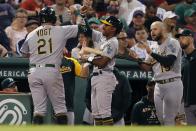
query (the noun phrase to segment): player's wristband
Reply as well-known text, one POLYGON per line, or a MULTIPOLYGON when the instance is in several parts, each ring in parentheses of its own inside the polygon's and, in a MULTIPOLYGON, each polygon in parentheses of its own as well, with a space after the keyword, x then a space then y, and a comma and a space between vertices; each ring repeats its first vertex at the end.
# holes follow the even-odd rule
POLYGON ((89 63, 93 63, 92 62, 94 58, 94 56, 90 56, 90 58, 89 56, 87 60, 89 63))

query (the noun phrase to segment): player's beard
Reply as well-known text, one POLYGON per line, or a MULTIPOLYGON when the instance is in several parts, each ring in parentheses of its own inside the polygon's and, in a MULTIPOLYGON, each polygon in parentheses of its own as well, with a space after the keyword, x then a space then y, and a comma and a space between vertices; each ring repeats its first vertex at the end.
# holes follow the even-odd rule
POLYGON ((187 44, 181 44, 181 48, 185 50, 186 49, 187 49, 189 45, 187 44))
POLYGON ((156 41, 160 41, 163 37, 161 32, 153 39, 156 41))

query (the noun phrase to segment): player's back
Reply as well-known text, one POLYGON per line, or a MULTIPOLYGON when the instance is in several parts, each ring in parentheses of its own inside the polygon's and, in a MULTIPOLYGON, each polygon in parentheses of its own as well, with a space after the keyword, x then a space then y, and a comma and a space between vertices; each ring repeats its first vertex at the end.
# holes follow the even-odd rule
POLYGON ((74 37, 77 35, 77 30, 71 29, 71 27, 76 29, 75 26, 70 26, 70 28, 67 26, 58 26, 44 25, 46 26, 41 26, 39 27, 28 35, 27 39, 29 47, 30 59, 30 63, 33 64, 56 64, 60 65, 62 57, 63 57, 63 49, 65 46, 67 39, 74 37))

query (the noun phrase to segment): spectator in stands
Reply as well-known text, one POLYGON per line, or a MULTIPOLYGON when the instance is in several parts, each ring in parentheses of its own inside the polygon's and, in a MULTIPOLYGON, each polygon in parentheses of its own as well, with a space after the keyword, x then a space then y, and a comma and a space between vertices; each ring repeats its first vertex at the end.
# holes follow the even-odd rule
POLYGON ((8 51, 0 44, 0 57, 5 57, 6 56, 8 51))
POLYGON ((157 5, 158 6, 161 8, 162 8, 167 11, 173 11, 175 8, 178 2, 179 3, 183 0, 156 0, 154 1, 157 5))
MULTIPOLYGON (((38 20, 36 19, 29 19, 26 24, 25 26, 27 30, 28 34, 38 27, 40 24, 38 20)), ((25 38, 19 41, 16 46, 16 51, 18 55, 22 56, 21 52, 20 51, 21 48, 27 36, 26 34, 25 38)))
POLYGON ((169 36, 174 38, 177 32, 176 28, 177 20, 178 17, 177 16, 174 12, 170 11, 168 11, 164 14, 163 19, 163 23, 165 24, 166 30, 169 36))
POLYGON ((23 9, 19 9, 16 11, 16 15, 15 18, 12 23, 10 27, 9 25, 5 30, 5 31, 7 35, 10 40, 10 45, 11 49, 15 54, 16 50, 16 44, 22 39, 24 39, 27 33, 27 31, 25 27, 25 26, 27 22, 27 12, 23 9))
POLYGON ((15 82, 13 78, 7 78, 5 79, 1 82, 1 88, 0 89, 1 89, 0 93, 9 93, 7 94, 12 93, 17 93, 18 91, 16 83, 16 80, 15 82))
POLYGON ((119 33, 117 37, 119 44, 118 55, 116 56, 117 58, 128 59, 135 58, 136 56, 135 52, 130 50, 127 48, 128 44, 127 40, 127 36, 126 32, 123 31, 119 33))
POLYGON ((195 10, 191 8, 187 10, 186 10, 184 14, 184 19, 186 23, 185 28, 189 29, 193 31, 194 35, 193 38, 194 36, 194 45, 196 48, 196 8, 195 10))
POLYGON ((0 45, 2 45, 6 50, 10 51, 11 50, 10 46, 10 42, 8 37, 7 36, 7 35, 4 30, 0 28, 0 45))
POLYGON ((1 20, 0 24, 0 28, 4 29, 8 26, 10 26, 10 23, 11 25, 13 19, 15 15, 15 11, 13 7, 7 3, 5 3, 5 0, 1 0, 0 3, 0 22, 1 20))
POLYGON ((178 21, 178 24, 182 26, 186 24, 184 19, 184 15, 185 11, 191 8, 194 8, 192 9, 196 10, 196 4, 195 0, 185 0, 184 2, 177 4, 174 11, 179 17, 177 23, 178 21))
POLYGON ((20 4, 20 8, 22 8, 26 10, 27 10, 27 11, 29 15, 37 15, 44 6, 44 1, 42 0, 25 0, 20 4))
POLYGON ((105 11, 107 11, 106 15, 109 16, 114 16, 118 18, 119 8, 119 1, 115 0, 110 0, 108 6, 107 5, 107 10, 105 11))
POLYGON ((94 17, 95 17, 95 13, 93 7, 92 8, 93 0, 83 0, 82 3, 82 5, 78 4, 71 5, 70 8, 72 16, 72 24, 77 24, 81 23, 82 19, 82 17, 80 15, 80 9, 82 6, 86 6, 88 8, 88 12, 86 14, 87 18, 94 17))
POLYGON ((153 22, 157 21, 161 21, 161 19, 160 18, 156 16, 157 12, 157 7, 154 1, 153 0, 151 1, 145 2, 146 7, 145 12, 146 10, 145 17, 145 23, 144 24, 148 31, 149 32, 150 31, 150 27, 153 22))
POLYGON ((127 48, 129 48, 129 49, 136 44, 135 37, 131 32, 126 32, 127 34, 127 41, 128 45, 127 48))
POLYGON ((138 57, 139 58, 143 60, 145 60, 145 59, 147 56, 148 55, 146 50, 144 46, 142 45, 144 44, 148 44, 146 43, 145 43, 147 39, 148 35, 146 30, 144 29, 139 28, 135 30, 135 33, 136 43, 132 48, 131 46, 131 50, 135 51, 138 57), (143 41, 144 39, 145 41, 145 42, 143 41))
POLYGON ((135 52, 140 59, 145 60, 148 55, 145 48, 144 49, 144 45, 148 45, 155 53, 157 48, 158 48, 157 46, 157 42, 148 40, 147 41, 148 35, 147 29, 143 26, 138 28, 135 30, 135 34, 136 44, 130 49, 134 51, 135 51, 135 52))
POLYGON ((153 81, 149 81, 146 86, 146 87, 148 94, 145 96, 138 102, 133 106, 131 118, 132 120, 132 124, 135 125, 160 125, 160 123, 156 115, 156 111, 154 103, 154 92, 155 82, 153 81))
POLYGON ((59 25, 67 22, 69 22, 71 21, 71 10, 70 12, 69 8, 65 7, 65 5, 68 0, 55 0, 55 4, 51 6, 55 11, 57 18, 57 22, 55 23, 59 25))
MULTIPOLYGON (((137 7, 144 7, 144 5, 140 2, 137 0, 122 0, 119 7, 119 17, 121 17, 125 19, 127 21, 128 21, 128 17, 131 12, 137 7)), ((128 22, 127 24, 129 24, 128 22)))
POLYGON ((131 23, 129 25, 129 30, 128 31, 131 36, 134 37, 135 33, 135 29, 140 27, 143 26, 144 26, 145 20, 145 16, 144 12, 140 10, 136 10, 133 14, 133 19, 131 23))
POLYGON ((118 8, 110 7, 112 6, 107 6, 106 15, 107 16, 113 16, 118 17, 118 12, 119 12, 118 8))
POLYGON ((120 32, 118 36, 117 37, 119 44, 118 55, 121 56, 128 56, 129 54, 129 49, 127 48, 128 44, 126 40, 127 40, 127 36, 126 32, 120 32))
POLYGON ((128 30, 128 26, 126 20, 122 17, 118 15, 119 11, 119 1, 115 0, 110 0, 109 2, 109 6, 108 4, 106 11, 106 16, 114 16, 120 19, 120 20, 123 24, 123 26, 124 30, 128 30))
POLYGON ((93 48, 93 42, 91 36, 92 35, 88 33, 90 32, 87 32, 83 31, 85 32, 80 32, 78 40, 79 40, 79 42, 77 46, 78 47, 73 48, 71 52, 71 57, 75 58, 75 59, 79 60, 81 56, 80 57, 80 52, 83 47, 89 47, 93 48))

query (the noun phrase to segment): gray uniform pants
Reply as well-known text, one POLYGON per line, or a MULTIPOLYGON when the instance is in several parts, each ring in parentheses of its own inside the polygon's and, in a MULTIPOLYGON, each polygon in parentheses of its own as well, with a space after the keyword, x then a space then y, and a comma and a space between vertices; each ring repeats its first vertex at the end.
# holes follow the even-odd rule
POLYGON ((47 104, 48 98, 49 98, 52 104, 55 114, 62 113, 66 113, 67 111, 65 104, 64 86, 62 76, 58 69, 53 67, 38 67, 36 68, 32 68, 30 69, 30 73, 28 76, 28 80, 30 88, 32 95, 34 107, 34 114, 38 114, 43 115, 46 113, 47 108, 47 104))
MULTIPOLYGON (((93 117, 89 110, 86 108, 83 116, 83 121, 91 125, 94 125, 94 122, 93 117)), ((122 117, 119 121, 115 122, 114 125, 119 126, 124 126, 125 124, 124 117, 122 117)))
POLYGON ((102 118, 111 117, 111 108, 112 94, 115 88, 117 83, 115 75, 111 72, 102 71, 102 74, 96 75, 98 76, 93 76, 91 80, 91 98, 92 114, 94 118, 102 118))
POLYGON ((180 78, 175 81, 164 84, 160 84, 156 83, 154 93, 154 98, 155 106, 158 118, 161 123, 161 124, 166 125, 175 125, 175 118, 178 113, 180 109, 181 102, 183 93, 183 87, 181 79, 180 78))

